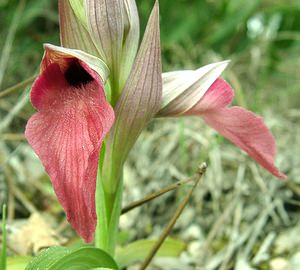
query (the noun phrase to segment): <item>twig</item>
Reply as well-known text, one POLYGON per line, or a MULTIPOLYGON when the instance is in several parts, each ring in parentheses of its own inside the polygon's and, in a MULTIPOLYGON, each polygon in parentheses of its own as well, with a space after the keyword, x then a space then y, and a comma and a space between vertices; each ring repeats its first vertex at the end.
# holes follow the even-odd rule
POLYGON ((2 119, 1 118, 0 127, 0 133, 4 133, 2 132, 10 125, 14 118, 16 114, 18 114, 21 109, 26 105, 29 99, 29 93, 28 91, 24 91, 20 97, 19 98, 19 99, 14 106, 15 107, 12 107, 9 113, 2 119))
POLYGON ((297 196, 300 196, 300 189, 299 185, 298 185, 295 183, 291 181, 287 181, 286 184, 286 186, 290 189, 295 193, 296 193, 297 196))
POLYGON ((6 225, 6 205, 5 203, 2 207, 2 246, 1 257, 1 261, 0 263, 1 269, 6 269, 6 262, 7 246, 7 242, 6 225))
POLYGON ((4 141, 16 141, 25 140, 25 137, 23 133, 5 133, 0 135, 0 139, 4 141))
POLYGON ((15 212, 15 203, 14 188, 15 186, 12 174, 10 167, 6 166, 5 166, 3 170, 5 178, 6 178, 8 191, 8 200, 7 219, 10 224, 13 221, 15 212))
POLYGON ((62 233, 69 225, 68 221, 66 220, 68 219, 64 219, 57 227, 55 231, 58 235, 62 233))
POLYGON ((4 98, 3 97, 14 93, 22 89, 30 84, 34 81, 37 76, 38 75, 34 75, 30 77, 21 82, 6 89, 0 92, 0 98, 4 98))
POLYGON ((31 214, 37 212, 38 212, 37 208, 32 204, 20 189, 16 186, 14 188, 14 193, 15 197, 21 201, 24 206, 31 214))
POLYGON ((135 208, 140 206, 162 195, 170 191, 174 190, 178 188, 182 185, 190 182, 193 181, 193 178, 190 178, 185 180, 179 181, 166 187, 165 187, 158 191, 152 193, 141 199, 131 203, 123 208, 121 212, 121 214, 124 214, 130 211, 135 208))
POLYGON ((154 245, 146 258, 142 264, 140 268, 140 270, 145 270, 152 260, 167 237, 170 233, 174 226, 176 222, 182 213, 193 193, 202 176, 205 172, 207 167, 206 163, 202 163, 199 168, 196 174, 195 175, 195 180, 194 184, 191 188, 178 207, 175 213, 169 222, 164 229, 158 240, 154 245))

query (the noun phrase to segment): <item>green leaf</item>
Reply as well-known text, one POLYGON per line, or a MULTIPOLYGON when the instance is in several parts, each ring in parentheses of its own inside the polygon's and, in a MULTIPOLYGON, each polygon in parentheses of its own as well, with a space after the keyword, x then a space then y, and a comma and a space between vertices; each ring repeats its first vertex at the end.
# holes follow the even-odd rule
MULTIPOLYGON (((117 261, 120 268, 127 266, 137 261, 142 261, 146 257, 156 241, 157 240, 139 240, 128 245, 122 248, 117 251, 117 261)), ((175 257, 179 256, 181 252, 185 249, 185 244, 180 241, 172 239, 167 239, 163 244, 159 250, 156 256, 165 257, 175 257)))
POLYGON ((16 256, 14 257, 8 257, 7 260, 7 270, 24 270, 26 266, 32 259, 32 257, 24 256, 16 256))
POLYGON ((69 254, 69 250, 67 248, 58 246, 56 247, 51 247, 42 251, 41 253, 30 262, 26 268, 26 270, 30 270, 42 268, 40 269, 46 269, 48 266, 50 270, 53 263, 59 260, 64 256, 68 254, 69 254))
POLYGON ((118 269, 116 262, 105 252, 99 249, 87 246, 74 250, 70 250, 64 247, 52 247, 47 249, 43 251, 35 258, 28 265, 25 270, 37 270, 35 269, 44 270, 86 270, 101 267, 111 269, 118 269))
POLYGON ((6 205, 5 203, 2 207, 2 248, 0 262, 0 268, 1 270, 5 270, 6 268, 6 205))

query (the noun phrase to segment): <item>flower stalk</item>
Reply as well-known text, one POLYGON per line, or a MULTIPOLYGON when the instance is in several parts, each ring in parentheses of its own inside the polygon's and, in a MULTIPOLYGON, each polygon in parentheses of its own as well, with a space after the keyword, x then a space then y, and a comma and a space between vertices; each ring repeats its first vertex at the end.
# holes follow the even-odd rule
POLYGON ((100 169, 97 177, 96 196, 96 202, 97 224, 95 234, 95 246, 105 251, 114 257, 115 248, 117 240, 119 220, 121 213, 122 194, 123 188, 123 184, 122 177, 119 181, 119 185, 117 190, 113 193, 109 193, 105 191, 101 177, 100 169))

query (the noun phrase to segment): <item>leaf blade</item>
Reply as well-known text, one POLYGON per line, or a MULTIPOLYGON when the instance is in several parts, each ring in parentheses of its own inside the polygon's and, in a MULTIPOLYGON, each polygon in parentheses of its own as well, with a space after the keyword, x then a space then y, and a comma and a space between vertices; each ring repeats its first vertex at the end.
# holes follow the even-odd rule
POLYGON ((54 264, 50 270, 72 270, 75 265, 78 270, 92 269, 93 268, 100 267, 114 269, 118 269, 118 267, 114 260, 105 252, 99 249, 91 247, 83 247, 65 256, 60 260, 54 264))
POLYGON ((112 269, 118 269, 117 265, 113 258, 105 252, 99 249, 87 246, 74 250, 70 250, 64 247, 52 247, 47 249, 43 251, 29 263, 25 270, 34 270, 38 269, 43 270, 82 270, 91 269, 101 267, 112 269))
POLYGON ((25 269, 26 265, 32 260, 32 258, 27 256, 17 256, 13 257, 8 257, 7 262, 7 270, 16 270, 25 269))
MULTIPOLYGON (((128 245, 122 248, 117 251, 117 261, 120 268, 127 266, 134 262, 141 261, 146 257, 153 246, 157 240, 139 240, 128 245)), ((162 257, 175 257, 179 256, 182 251, 184 250, 185 246, 183 242, 173 239, 168 238, 163 244, 157 254, 157 256, 162 257)))

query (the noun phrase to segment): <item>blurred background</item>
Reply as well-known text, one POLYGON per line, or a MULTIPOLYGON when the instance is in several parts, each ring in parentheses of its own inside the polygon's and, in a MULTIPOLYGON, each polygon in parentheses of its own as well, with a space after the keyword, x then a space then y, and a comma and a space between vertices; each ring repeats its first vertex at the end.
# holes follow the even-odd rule
MULTIPOLYGON (((185 249, 178 259, 155 259, 150 269, 228 269, 249 270, 254 269, 295 270, 300 268, 300 103, 300 2, 284 0, 160 0, 163 70, 194 69, 206 64, 231 58, 231 64, 223 74, 235 90, 235 104, 245 107, 263 116, 276 139, 278 152, 276 163, 281 170, 288 175, 288 180, 280 181, 266 172, 241 151, 210 129, 198 118, 159 120, 153 121, 143 133, 132 151, 125 168, 125 187, 124 204, 140 198, 171 183, 184 179, 193 174, 200 163, 206 161, 209 166, 206 174, 171 235, 185 244, 185 249)), ((56 1, 12 0, 0 0, 0 204, 7 202, 10 240, 8 246, 10 254, 33 254, 46 245, 61 243, 74 236, 65 221, 63 212, 57 203, 49 180, 23 136, 26 121, 34 111, 28 99, 28 92, 33 75, 37 74, 43 52, 42 43, 59 44, 59 25, 56 1), (40 231, 35 239, 24 239, 24 235, 40 231), (38 217, 32 214, 40 213, 38 217)), ((176 208, 177 204, 187 191, 186 186, 122 217, 121 222, 122 233, 120 239, 125 243, 141 238, 158 236, 176 208)), ((148 0, 137 0, 142 31, 146 24, 153 2, 148 0)))

